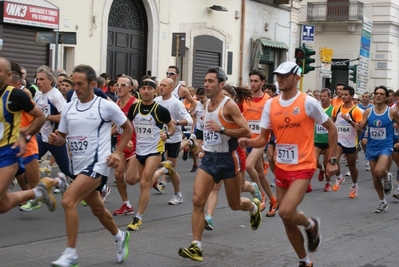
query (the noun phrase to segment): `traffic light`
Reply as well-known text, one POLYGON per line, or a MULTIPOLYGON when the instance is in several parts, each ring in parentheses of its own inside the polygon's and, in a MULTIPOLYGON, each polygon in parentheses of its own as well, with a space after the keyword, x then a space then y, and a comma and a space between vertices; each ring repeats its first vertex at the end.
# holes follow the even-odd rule
POLYGON ((347 67, 349 68, 349 76, 350 78, 348 79, 354 83, 358 82, 357 81, 357 69, 358 65, 355 65, 347 67))
POLYGON ((305 52, 303 48, 300 47, 295 49, 295 55, 296 63, 301 69, 302 71, 304 67, 305 53, 305 52))
POLYGON ((303 49, 305 53, 305 61, 303 71, 304 74, 310 73, 308 72, 315 70, 315 67, 311 66, 310 65, 310 64, 315 63, 315 59, 311 57, 317 53, 313 50, 308 48, 304 45, 303 44, 303 49))

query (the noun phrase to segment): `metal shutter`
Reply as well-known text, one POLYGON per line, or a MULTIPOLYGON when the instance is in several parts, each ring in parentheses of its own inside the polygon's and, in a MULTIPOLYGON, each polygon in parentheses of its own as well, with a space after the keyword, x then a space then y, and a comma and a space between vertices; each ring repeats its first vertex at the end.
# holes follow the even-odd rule
POLYGON ((4 41, 2 55, 9 60, 15 62, 19 64, 27 69, 27 80, 32 83, 35 74, 38 67, 42 65, 49 65, 49 45, 47 44, 35 43, 35 34, 38 29, 25 28, 7 25, 4 24, 3 31, 3 39, 4 41))
POLYGON ((204 80, 206 71, 208 67, 219 66, 221 61, 220 57, 220 53, 216 52, 199 50, 196 50, 195 53, 194 57, 193 76, 193 81, 192 86, 196 88, 205 86, 204 85, 204 80))

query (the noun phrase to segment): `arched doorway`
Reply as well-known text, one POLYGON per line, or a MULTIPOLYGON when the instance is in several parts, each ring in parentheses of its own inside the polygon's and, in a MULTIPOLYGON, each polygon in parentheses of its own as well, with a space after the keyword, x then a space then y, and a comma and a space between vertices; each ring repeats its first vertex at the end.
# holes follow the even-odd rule
POLYGON ((114 0, 109 13, 108 28, 107 61, 107 72, 113 79, 119 74, 127 74, 140 81, 141 77, 146 74, 147 42, 147 38, 148 26, 146 12, 142 1, 132 0, 114 0))

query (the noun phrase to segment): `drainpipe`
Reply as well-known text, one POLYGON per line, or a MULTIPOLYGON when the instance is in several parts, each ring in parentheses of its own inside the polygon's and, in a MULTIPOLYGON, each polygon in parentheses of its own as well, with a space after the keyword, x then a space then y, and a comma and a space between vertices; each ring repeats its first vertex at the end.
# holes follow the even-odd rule
POLYGON ((240 44, 240 53, 239 76, 239 86, 242 86, 243 78, 243 70, 244 54, 244 50, 245 44, 244 46, 245 38, 244 40, 245 26, 245 7, 246 9, 245 1, 247 0, 242 0, 241 9, 241 28, 240 35, 241 33, 240 44))

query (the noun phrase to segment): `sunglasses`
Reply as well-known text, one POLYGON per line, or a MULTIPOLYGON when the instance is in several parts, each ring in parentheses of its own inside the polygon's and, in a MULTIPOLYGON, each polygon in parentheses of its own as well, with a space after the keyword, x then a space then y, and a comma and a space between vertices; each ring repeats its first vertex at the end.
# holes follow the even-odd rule
POLYGON ((168 76, 173 76, 177 74, 174 72, 166 72, 167 77, 168 76))
POLYGON ((129 87, 130 85, 126 83, 116 83, 115 86, 118 87, 129 87))

